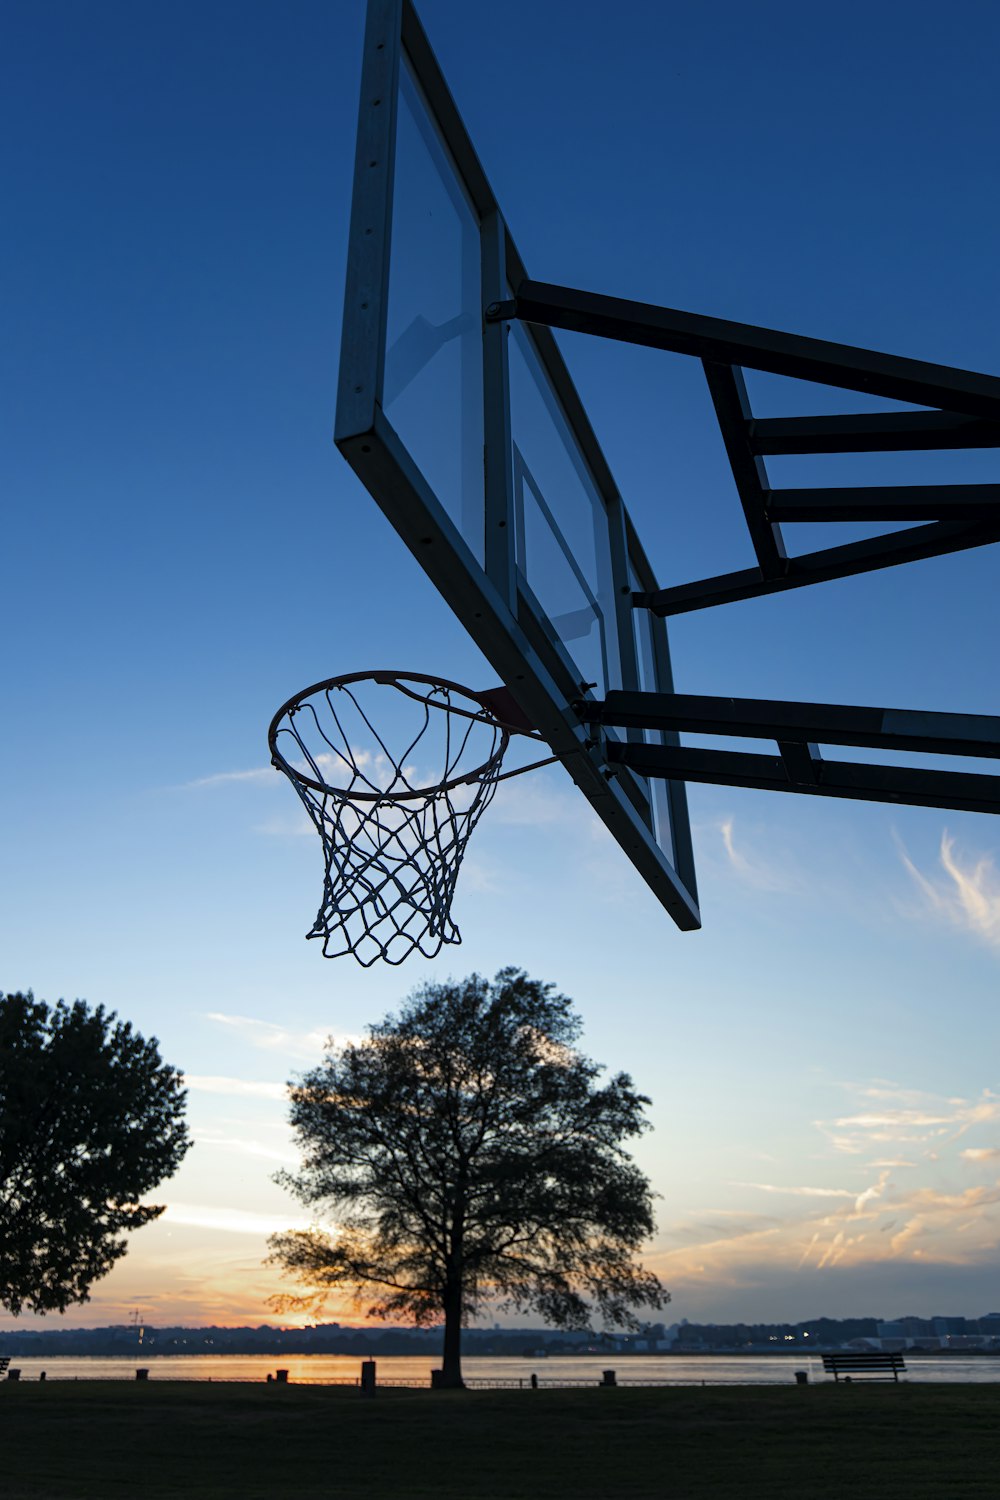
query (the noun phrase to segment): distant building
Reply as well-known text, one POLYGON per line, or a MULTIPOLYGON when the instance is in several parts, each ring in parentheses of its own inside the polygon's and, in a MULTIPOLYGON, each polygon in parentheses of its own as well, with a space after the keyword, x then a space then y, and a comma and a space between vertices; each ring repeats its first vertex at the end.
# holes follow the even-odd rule
POLYGON ((933 1332, 939 1336, 958 1335, 963 1335, 970 1331, 967 1327, 967 1320, 963 1317, 952 1316, 948 1317, 934 1316, 931 1321, 933 1332))
POLYGON ((881 1339, 899 1339, 910 1340, 932 1336, 939 1333, 930 1320, 912 1316, 906 1316, 889 1322, 879 1322, 876 1327, 877 1336, 881 1339))

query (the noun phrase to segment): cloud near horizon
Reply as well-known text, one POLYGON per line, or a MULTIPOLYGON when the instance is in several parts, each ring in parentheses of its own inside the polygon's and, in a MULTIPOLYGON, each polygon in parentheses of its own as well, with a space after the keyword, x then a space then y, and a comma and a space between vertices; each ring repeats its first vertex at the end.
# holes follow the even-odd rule
POLYGON ((215 1094, 274 1099, 284 1100, 287 1096, 287 1085, 283 1083, 276 1083, 246 1080, 222 1075, 208 1075, 184 1074, 184 1086, 191 1091, 215 1094))
POLYGON ((770 1316, 817 1315, 827 1302, 831 1274, 837 1273, 837 1305, 842 1307, 848 1287, 857 1286, 855 1307, 864 1307, 868 1287, 889 1288, 939 1279, 942 1287, 956 1285, 956 1275, 987 1288, 1000 1250, 1000 1148, 993 1145, 957 1147, 970 1131, 1000 1121, 1000 1098, 987 1088, 975 1099, 938 1097, 877 1080, 862 1085, 840 1084, 851 1103, 831 1120, 814 1122, 819 1144, 827 1143, 815 1160, 836 1168, 841 1181, 785 1182, 727 1182, 718 1186, 731 1198, 733 1188, 767 1195, 775 1210, 766 1217, 752 1211, 701 1210, 662 1225, 658 1243, 647 1261, 684 1305, 684 1315, 696 1319, 702 1306, 731 1298, 746 1310, 748 1293, 769 1286, 770 1316), (885 1143, 907 1141, 911 1151, 906 1157, 885 1156, 885 1143), (968 1185, 971 1172, 987 1175, 987 1180, 968 1185))
POLYGON ((874 1145, 882 1147, 898 1143, 930 1147, 954 1141, 977 1125, 1000 1121, 1000 1096, 985 1088, 978 1099, 947 1098, 902 1088, 877 1080, 869 1084, 851 1087, 854 1096, 870 1105, 827 1121, 814 1122, 836 1152, 855 1156, 862 1155, 874 1145))
POLYGON ((287 1165, 294 1165, 299 1158, 288 1148, 282 1149, 248 1137, 227 1135, 213 1129, 203 1128, 194 1130, 194 1140, 197 1145, 249 1156, 287 1165))
POLYGON ((260 1237, 292 1229, 304 1230, 310 1227, 310 1221, 290 1214, 286 1215, 269 1214, 238 1209, 181 1203, 168 1203, 161 1218, 161 1223, 260 1237))
POLYGON ((733 1182, 732 1186, 748 1188, 769 1193, 822 1198, 841 1198, 854 1199, 858 1196, 856 1190, 837 1188, 798 1186, 787 1186, 750 1182, 733 1182))

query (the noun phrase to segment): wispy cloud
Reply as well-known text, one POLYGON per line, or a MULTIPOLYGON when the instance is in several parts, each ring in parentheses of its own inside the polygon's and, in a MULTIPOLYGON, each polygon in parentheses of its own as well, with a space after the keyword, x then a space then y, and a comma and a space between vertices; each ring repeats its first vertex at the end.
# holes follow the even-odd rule
POLYGON ((333 1037, 327 1029, 313 1028, 302 1030, 290 1029, 275 1023, 236 1014, 208 1012, 205 1018, 233 1032, 253 1047, 316 1063, 329 1044, 336 1045, 360 1041, 360 1034, 346 1032, 333 1037))
POLYGON ((282 1150, 243 1136, 229 1136, 210 1130, 195 1130, 195 1141, 199 1145, 286 1164, 296 1163, 297 1158, 290 1149, 282 1150))
POLYGON ((731 871, 745 883, 760 891, 771 892, 788 891, 793 883, 787 872, 781 870, 756 851, 748 851, 744 840, 737 845, 734 820, 731 816, 723 819, 715 825, 720 836, 726 860, 731 871))
POLYGON ((185 790, 237 783, 258 783, 266 781, 273 781, 276 775, 275 769, 269 766, 250 769, 216 773, 181 784, 181 789, 185 790))
POLYGON ((872 1205, 882 1199, 890 1189, 891 1185, 890 1169, 884 1169, 877 1180, 861 1192, 855 1199, 854 1210, 855 1215, 860 1216, 864 1215, 872 1205))
POLYGON ((260 1081, 250 1081, 227 1076, 186 1074, 184 1078, 185 1086, 192 1091, 224 1095, 278 1099, 284 1099, 287 1095, 287 1088, 285 1084, 260 1081))
POLYGON ((942 834, 939 856, 940 875, 929 876, 920 871, 897 840, 901 860, 923 896, 924 914, 928 910, 958 930, 970 933, 992 947, 1000 949, 1000 876, 994 858, 988 854, 971 857, 957 852, 953 838, 946 831, 942 834))
POLYGON ((907 1109, 891 1111, 867 1113, 839 1118, 834 1123, 839 1128, 856 1128, 871 1131, 899 1127, 906 1128, 936 1126, 950 1123, 953 1116, 929 1114, 907 1109))
MULTIPOLYGON (((345 756, 338 753, 318 753, 313 759, 321 774, 335 784, 346 784, 357 771, 371 776, 375 785, 388 785, 394 774, 394 769, 384 755, 375 756, 367 750, 353 750, 353 763, 345 756)), ((181 784, 180 791, 236 784, 279 784, 279 773, 274 765, 213 773, 181 784)), ((298 769, 311 775, 317 774, 302 759, 291 763, 298 769)), ((414 775, 413 767, 405 767, 405 774, 414 775)))
POLYGON ((831 1120, 819 1120, 814 1122, 836 1151, 855 1156, 866 1154, 873 1148, 902 1144, 928 1146, 956 1140, 975 1125, 1000 1120, 1000 1096, 987 1089, 976 1099, 937 1096, 892 1086, 881 1080, 871 1084, 851 1086, 859 1101, 871 1101, 873 1106, 838 1116, 831 1120))
POLYGON ((858 1190, 835 1188, 804 1186, 794 1186, 749 1182, 733 1182, 733 1186, 749 1188, 767 1193, 818 1198, 849 1199, 855 1200, 858 1196, 858 1190))
POLYGON ((307 1220, 235 1209, 180 1203, 167 1204, 161 1221, 169 1224, 260 1237, 290 1229, 305 1229, 309 1227, 307 1220))
POLYGON ((995 1161, 1000 1161, 1000 1148, 989 1147, 987 1148, 967 1148, 960 1153, 962 1159, 976 1163, 981 1163, 995 1161))
POLYGON ((774 1217, 714 1209, 705 1209, 670 1226, 661 1237, 669 1243, 696 1247, 699 1253, 745 1241, 757 1241, 763 1237, 777 1234, 784 1227, 781 1220, 774 1217))

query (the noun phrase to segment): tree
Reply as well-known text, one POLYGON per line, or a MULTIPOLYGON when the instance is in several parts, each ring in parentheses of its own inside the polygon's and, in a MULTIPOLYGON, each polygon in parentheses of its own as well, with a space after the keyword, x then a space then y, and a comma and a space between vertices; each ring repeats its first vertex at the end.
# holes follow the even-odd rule
POLYGON ((147 1040, 102 1007, 92 1011, 84 1001, 50 1007, 29 993, 0 994, 0 1305, 16 1316, 24 1309, 43 1313, 88 1300, 90 1288, 127 1250, 123 1234, 154 1220, 164 1209, 137 1201, 176 1170, 191 1143, 183 1119, 185 1097, 181 1073, 161 1061, 156 1039, 147 1040))
POLYGON ((291 1231, 271 1237, 271 1260, 313 1291, 275 1299, 276 1305, 319 1308, 330 1290, 345 1289, 367 1302, 369 1316, 403 1315, 422 1325, 444 1319, 443 1384, 460 1387, 462 1324, 485 1303, 538 1312, 556 1326, 587 1328, 595 1306, 607 1324, 636 1328, 635 1305, 661 1307, 670 1299, 656 1277, 636 1262, 635 1253, 654 1228, 651 1187, 620 1144, 647 1128, 642 1109, 648 1103, 623 1072, 600 1084, 601 1068, 574 1049, 581 1027, 568 999, 516 969, 504 969, 492 983, 476 975, 462 981, 427 985, 413 994, 400 1012, 370 1027, 365 1041, 331 1050, 321 1064, 291 1087, 291 1120, 305 1158, 300 1173, 277 1177, 303 1202, 338 1216, 337 1232, 291 1231))

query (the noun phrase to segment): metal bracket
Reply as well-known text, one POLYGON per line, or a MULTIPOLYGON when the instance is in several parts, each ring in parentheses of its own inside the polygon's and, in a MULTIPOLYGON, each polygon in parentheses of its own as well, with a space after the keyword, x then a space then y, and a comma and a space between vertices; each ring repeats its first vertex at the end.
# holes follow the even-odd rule
POLYGON ((632 605, 663 617, 858 574, 1000 541, 1000 484, 772 489, 763 458, 772 454, 918 451, 1000 447, 1000 377, 580 290, 523 280, 513 300, 489 304, 486 321, 511 318, 692 356, 701 360, 756 558, 755 567, 666 588, 633 592, 632 605), (931 410, 793 418, 755 418, 743 380, 746 368, 911 403, 931 410), (899 524, 920 519, 928 524, 799 555, 788 555, 780 526, 814 520, 834 521, 881 520, 899 524))
POLYGON ((603 701, 579 700, 572 705, 580 720, 590 725, 774 740, 778 755, 608 739, 604 743, 610 765, 624 765, 641 776, 1000 814, 1000 775, 827 760, 820 757, 819 744, 1000 759, 1000 717, 784 701, 615 691, 603 701))

